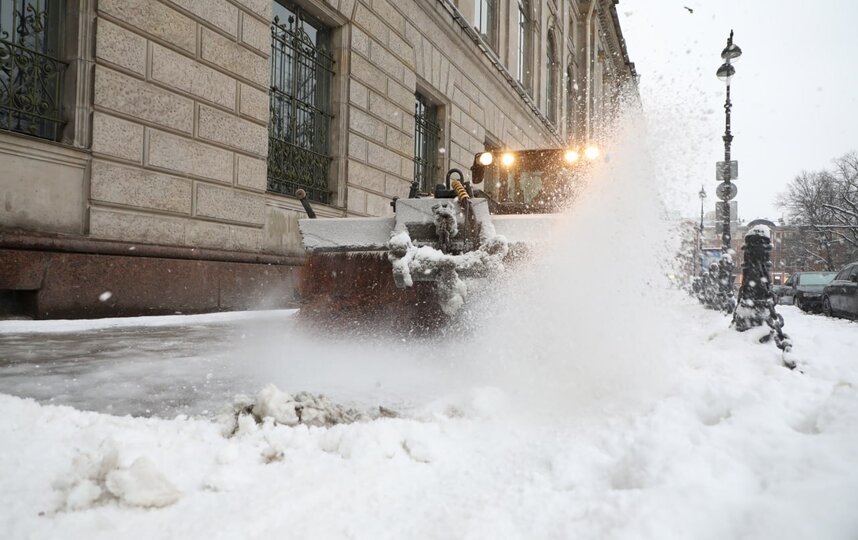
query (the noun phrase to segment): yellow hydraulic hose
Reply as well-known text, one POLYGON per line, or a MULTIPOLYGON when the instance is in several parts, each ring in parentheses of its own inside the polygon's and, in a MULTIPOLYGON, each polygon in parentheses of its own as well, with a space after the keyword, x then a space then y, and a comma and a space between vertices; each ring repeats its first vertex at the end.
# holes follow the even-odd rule
POLYGON ((457 180, 453 180, 451 187, 455 192, 460 203, 462 203, 466 200, 470 199, 470 197, 461 181, 457 180))

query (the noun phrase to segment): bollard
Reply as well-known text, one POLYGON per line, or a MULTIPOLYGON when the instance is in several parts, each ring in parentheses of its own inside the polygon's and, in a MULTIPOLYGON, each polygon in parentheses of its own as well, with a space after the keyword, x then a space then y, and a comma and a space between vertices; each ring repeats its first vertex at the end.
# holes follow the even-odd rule
POLYGON ((771 237, 770 229, 764 225, 757 225, 750 229, 745 236, 742 250, 744 251, 743 278, 736 307, 733 316, 733 323, 736 329, 741 332, 766 324, 771 328, 769 334, 761 338, 760 342, 767 342, 773 338, 778 348, 786 352, 790 351, 791 343, 788 337, 783 331, 784 320, 775 310, 775 299, 771 289, 770 267, 771 237))

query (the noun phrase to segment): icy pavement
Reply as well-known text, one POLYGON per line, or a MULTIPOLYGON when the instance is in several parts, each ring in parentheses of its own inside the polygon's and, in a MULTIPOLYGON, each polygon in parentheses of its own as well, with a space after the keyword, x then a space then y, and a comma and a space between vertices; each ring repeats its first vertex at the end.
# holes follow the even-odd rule
POLYGON ((254 391, 259 388, 242 370, 241 343, 284 333, 291 325, 292 310, 184 316, 173 316, 61 321, 0 321, 0 392, 80 409, 123 415, 172 417, 178 414, 196 415, 213 413, 236 393, 254 391))
MULTIPOLYGON (((854 539, 858 528, 858 330, 857 324, 804 314, 791 307, 781 307, 803 374, 779 366, 779 351, 726 328, 726 319, 689 303, 677 307, 671 383, 630 402, 619 398, 632 389, 628 382, 582 407, 552 410, 532 409, 510 387, 476 385, 466 373, 463 387, 440 388, 441 376, 415 395, 408 415, 322 428, 245 422, 233 437, 225 435, 224 424, 201 418, 140 418, 87 412, 0 395, 0 477, 0 528, 8 538, 371 538, 654 538, 780 538, 854 539)), ((311 386, 335 380, 342 395, 369 403, 395 390, 369 381, 384 375, 360 376, 349 368, 356 350, 316 355, 318 370, 342 376, 314 378, 299 370, 292 374, 311 386)), ((151 349, 131 373, 107 369, 107 380, 89 389, 108 391, 113 379, 140 380, 183 372, 174 365, 188 361, 186 352, 156 363, 151 349)), ((200 342, 222 335, 208 350, 230 357, 229 346, 246 321, 199 329, 200 342)), ((426 358, 404 357, 396 351, 403 370, 420 369, 426 358)), ((454 376, 459 368, 440 355, 433 360, 454 376)), ((391 369, 392 364, 368 363, 361 370, 391 369)), ((157 339, 139 329, 135 335, 151 345, 157 339)), ((129 335, 122 357, 138 349, 129 335)), ((209 369, 201 364, 184 373, 204 374, 209 369)), ((274 315, 275 326, 289 319, 274 315)), ((307 389, 287 384, 289 392, 307 389)), ((32 341, 46 335, 30 333, 32 341)))
POLYGON ((274 383, 290 390, 324 393, 344 404, 408 408, 412 402, 449 390, 444 371, 448 363, 435 359, 435 350, 427 343, 355 343, 334 340, 324 335, 308 336, 296 330, 292 310, 181 316, 147 317, 72 321, 0 321, 0 393, 35 399, 42 403, 73 406, 78 409, 112 414, 172 418, 179 414, 214 418, 238 394, 253 394, 267 384, 274 383), (413 360, 404 372, 400 356, 404 353, 413 360))

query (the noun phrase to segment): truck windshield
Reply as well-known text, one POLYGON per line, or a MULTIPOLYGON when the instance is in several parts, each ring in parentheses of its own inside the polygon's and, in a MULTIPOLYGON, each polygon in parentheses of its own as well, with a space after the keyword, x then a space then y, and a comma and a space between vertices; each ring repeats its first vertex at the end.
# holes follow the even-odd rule
POLYGON ((567 165, 559 152, 546 152, 537 153, 517 152, 515 161, 509 167, 497 162, 485 168, 483 190, 496 203, 547 207, 559 207, 569 200, 577 190, 580 183, 575 167, 567 165))

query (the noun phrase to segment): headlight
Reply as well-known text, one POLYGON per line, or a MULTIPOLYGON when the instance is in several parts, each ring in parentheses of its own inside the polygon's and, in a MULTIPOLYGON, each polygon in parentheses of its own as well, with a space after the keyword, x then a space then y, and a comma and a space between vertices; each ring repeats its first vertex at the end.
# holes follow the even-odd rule
POLYGON ((572 163, 576 162, 579 158, 579 155, 577 151, 573 150, 567 150, 564 154, 564 158, 568 163, 572 163))
POLYGON ((503 165, 507 167, 511 166, 514 162, 515 158, 514 154, 510 153, 504 153, 501 158, 501 161, 503 165))
POLYGON ((599 148, 591 145, 586 148, 584 152, 587 159, 592 160, 596 159, 600 154, 599 148))
POLYGON ((491 152, 485 152, 479 155, 478 161, 481 165, 486 166, 490 166, 493 162, 493 156, 491 152))

